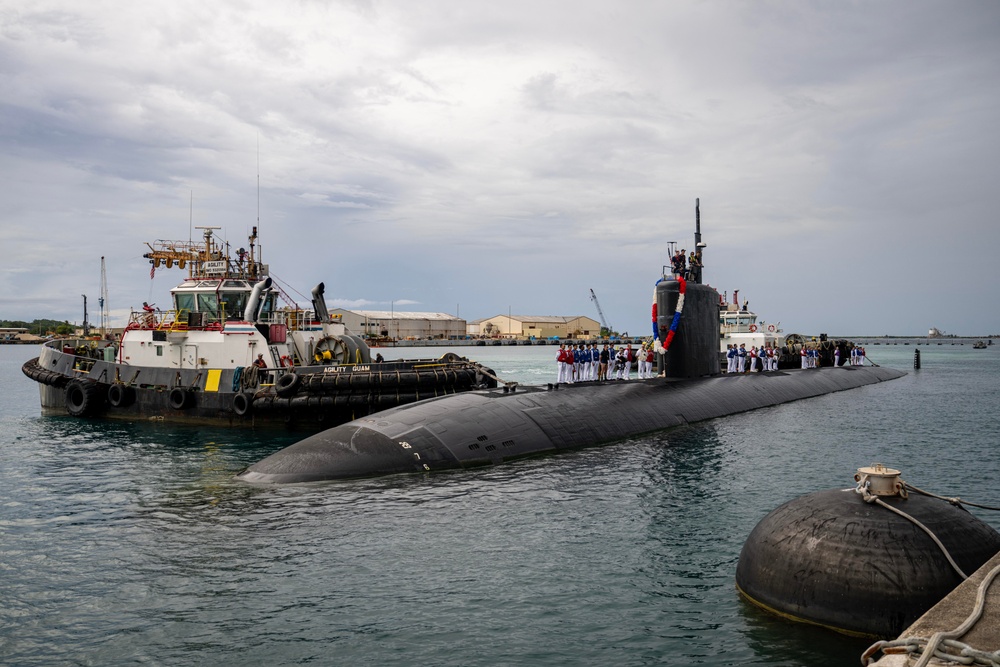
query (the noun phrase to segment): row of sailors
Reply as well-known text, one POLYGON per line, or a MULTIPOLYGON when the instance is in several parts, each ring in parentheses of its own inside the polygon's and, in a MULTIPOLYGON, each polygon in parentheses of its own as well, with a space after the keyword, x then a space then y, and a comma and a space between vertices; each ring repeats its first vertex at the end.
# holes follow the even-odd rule
POLYGON ((756 345, 747 350, 744 343, 737 346, 733 344, 727 344, 727 373, 744 373, 754 371, 778 371, 778 362, 781 355, 781 349, 768 346, 757 349, 756 345))
MULTIPOLYGON (((807 350, 804 348, 800 351, 801 363, 801 368, 816 368, 819 364, 819 351, 814 349, 807 350)), ((864 347, 856 346, 850 350, 848 364, 854 366, 860 366, 864 364, 865 354, 864 347)), ((833 352, 834 366, 841 366, 841 351, 839 347, 835 347, 833 352)))
POLYGON ((598 343, 571 345, 561 344, 556 354, 558 383, 570 383, 587 381, 624 380, 630 379, 632 363, 637 361, 638 375, 639 379, 653 378, 654 374, 653 368, 654 352, 652 344, 643 344, 639 350, 633 350, 631 344, 616 349, 614 344, 604 344, 602 349, 598 349, 598 343))
MULTIPOLYGON (((738 346, 734 345, 727 345, 727 373, 744 373, 754 371, 776 371, 781 354, 780 348, 768 346, 758 348, 754 345, 748 351, 743 343, 738 346)), ((807 349, 803 347, 800 351, 801 365, 802 369, 819 367, 820 350, 812 349, 807 349)), ((863 347, 855 347, 850 350, 849 365, 856 366, 862 366, 866 355, 863 347)), ((834 351, 834 366, 841 366, 840 349, 838 346, 834 351)))

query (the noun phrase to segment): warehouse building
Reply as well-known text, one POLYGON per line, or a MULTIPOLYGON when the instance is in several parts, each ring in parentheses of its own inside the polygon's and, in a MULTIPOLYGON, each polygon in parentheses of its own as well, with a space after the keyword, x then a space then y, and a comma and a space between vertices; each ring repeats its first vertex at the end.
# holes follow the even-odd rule
POLYGON ((368 311, 339 309, 329 310, 332 315, 340 315, 342 321, 350 332, 365 336, 378 337, 388 337, 396 340, 435 339, 450 339, 465 338, 467 325, 466 320, 444 313, 392 311, 368 311))
POLYGON ((583 316, 536 316, 504 314, 478 320, 470 324, 470 335, 491 337, 520 338, 600 338, 600 324, 594 319, 583 316))

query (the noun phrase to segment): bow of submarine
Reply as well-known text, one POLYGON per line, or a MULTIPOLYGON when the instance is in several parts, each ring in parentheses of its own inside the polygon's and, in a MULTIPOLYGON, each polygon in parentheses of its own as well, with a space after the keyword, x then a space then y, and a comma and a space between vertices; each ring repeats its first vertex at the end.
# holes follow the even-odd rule
POLYGON ((270 484, 297 483, 338 479, 343 479, 408 472, 421 469, 413 456, 402 449, 397 441, 370 427, 353 423, 347 423, 311 436, 252 465, 237 476, 247 482, 270 484))

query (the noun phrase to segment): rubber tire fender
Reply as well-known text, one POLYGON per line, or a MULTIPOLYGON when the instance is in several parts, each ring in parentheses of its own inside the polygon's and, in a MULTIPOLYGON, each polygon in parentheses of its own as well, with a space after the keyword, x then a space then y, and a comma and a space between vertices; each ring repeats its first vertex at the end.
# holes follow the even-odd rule
POLYGON ((100 405, 99 386, 95 383, 75 379, 67 383, 64 393, 64 400, 67 411, 71 416, 81 417, 93 414, 100 405))
POLYGON ((168 403, 171 409, 180 410, 187 408, 191 403, 191 393, 186 389, 182 387, 174 387, 170 392, 168 398, 168 403))
POLYGON ((232 405, 234 413, 240 416, 244 416, 248 414, 252 411, 253 401, 253 394, 246 392, 241 392, 234 395, 232 405))
POLYGON ((117 408, 122 408, 130 406, 135 400, 136 396, 135 390, 133 387, 120 383, 115 383, 110 386, 108 390, 107 400, 110 405, 117 408))
POLYGON ((280 397, 286 398, 293 396, 297 393, 301 381, 301 377, 297 373, 289 372, 280 376, 275 383, 275 393, 280 397))

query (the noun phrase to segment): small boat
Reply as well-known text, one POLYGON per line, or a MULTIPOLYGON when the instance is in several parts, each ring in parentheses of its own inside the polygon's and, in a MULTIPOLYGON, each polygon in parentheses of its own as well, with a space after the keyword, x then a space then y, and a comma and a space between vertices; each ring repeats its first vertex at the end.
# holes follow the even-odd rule
POLYGON ((228 245, 214 236, 215 227, 201 227, 204 237, 200 243, 164 241, 147 244, 152 276, 158 267, 187 269, 188 277, 171 290, 171 307, 165 311, 144 303, 142 311, 133 311, 121 337, 50 341, 21 370, 39 383, 42 413, 129 419, 146 418, 166 421, 256 426, 271 422, 311 429, 325 428, 380 410, 434 397, 498 384, 491 370, 450 352, 440 358, 382 362, 380 354, 374 363, 366 341, 348 331, 337 315, 330 316, 325 303, 323 282, 312 290, 311 308, 300 308, 269 274, 269 266, 261 262, 256 226, 249 238, 249 250, 241 248, 232 256, 228 245))
POLYGON ((973 345, 973 349, 985 349, 987 348, 987 344, 985 341, 981 340, 977 340, 973 345))

